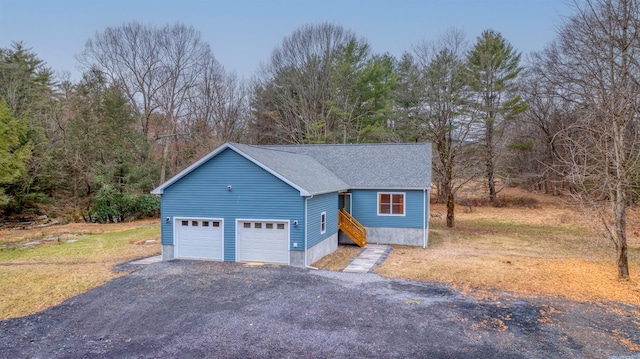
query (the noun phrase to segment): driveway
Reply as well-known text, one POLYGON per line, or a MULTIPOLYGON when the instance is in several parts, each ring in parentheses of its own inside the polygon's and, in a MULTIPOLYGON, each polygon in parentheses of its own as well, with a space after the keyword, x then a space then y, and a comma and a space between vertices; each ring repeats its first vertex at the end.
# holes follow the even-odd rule
POLYGON ((337 273, 299 269, 285 266, 248 266, 232 263, 175 261, 136 267, 141 269, 35 315, 0 322, 0 356, 4 358, 122 357, 239 358, 358 358, 601 358, 605 357, 640 358, 632 345, 640 342, 639 308, 620 304, 587 304, 546 297, 521 299, 505 293, 489 293, 488 299, 473 298, 439 284, 385 279, 373 274, 337 273))

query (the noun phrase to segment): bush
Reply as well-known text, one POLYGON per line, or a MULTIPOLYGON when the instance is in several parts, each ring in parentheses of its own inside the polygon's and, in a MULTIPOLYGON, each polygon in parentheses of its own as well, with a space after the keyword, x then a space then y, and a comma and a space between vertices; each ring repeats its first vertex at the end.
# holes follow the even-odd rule
POLYGON ((105 186, 97 194, 89 211, 89 217, 91 222, 111 223, 120 222, 129 219, 136 219, 144 217, 156 215, 160 207, 160 199, 154 195, 148 194, 140 194, 120 193, 111 187, 105 186))
POLYGON ((462 198, 457 201, 458 204, 469 207, 476 207, 491 206, 499 208, 511 207, 530 208, 539 208, 539 202, 536 198, 521 196, 517 196, 515 197, 497 197, 496 201, 493 203, 487 198, 462 198))

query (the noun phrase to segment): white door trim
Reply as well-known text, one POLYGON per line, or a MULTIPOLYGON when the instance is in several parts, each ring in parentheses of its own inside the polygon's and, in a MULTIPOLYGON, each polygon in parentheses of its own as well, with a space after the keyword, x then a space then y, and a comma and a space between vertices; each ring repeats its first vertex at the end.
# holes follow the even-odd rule
MULTIPOLYGON (((178 221, 187 220, 191 221, 196 220, 219 221, 220 223, 221 238, 222 244, 222 250, 221 254, 222 256, 221 261, 224 261, 225 252, 224 239, 224 218, 202 217, 179 217, 173 216, 173 234, 172 238, 174 247, 175 259, 182 259, 179 256, 179 245, 176 239, 177 237, 178 221)), ((197 258, 192 259, 211 260, 215 259, 197 258)), ((189 257, 185 258, 188 259, 189 257)))
POLYGON ((238 242, 239 222, 263 222, 286 223, 287 225, 287 265, 290 265, 291 237, 291 225, 290 220, 282 219, 270 219, 248 218, 236 218, 235 221, 235 262, 238 262, 238 242))

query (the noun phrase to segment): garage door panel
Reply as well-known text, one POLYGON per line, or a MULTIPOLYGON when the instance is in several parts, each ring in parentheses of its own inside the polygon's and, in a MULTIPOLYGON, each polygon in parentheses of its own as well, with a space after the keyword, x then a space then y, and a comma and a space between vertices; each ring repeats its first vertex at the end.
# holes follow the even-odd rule
POLYGON ((223 248, 222 221, 213 219, 178 219, 176 222, 175 240, 176 246, 176 258, 208 259, 223 260, 223 248))
POLYGON ((288 264, 288 248, 289 238, 288 223, 284 222, 270 221, 246 220, 237 222, 238 228, 237 233, 238 261, 249 261, 288 264))

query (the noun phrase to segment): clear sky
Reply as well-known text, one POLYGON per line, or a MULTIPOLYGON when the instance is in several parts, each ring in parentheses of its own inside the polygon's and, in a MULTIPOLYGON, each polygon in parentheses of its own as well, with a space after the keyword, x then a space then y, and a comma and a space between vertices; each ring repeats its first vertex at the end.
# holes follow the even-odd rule
POLYGON ((297 27, 306 24, 325 22, 338 24, 367 39, 376 53, 388 53, 398 56, 424 40, 436 40, 440 34, 453 27, 463 30, 472 43, 482 30, 490 28, 500 32, 522 54, 540 50, 555 37, 556 30, 564 15, 570 14, 570 10, 562 0, 284 0, 44 0, 0 0, 0 47, 9 47, 12 41, 22 41, 29 47, 57 73, 69 72, 75 81, 80 78, 75 56, 83 50, 86 40, 108 27, 116 27, 132 21, 161 26, 178 22, 193 26, 211 46, 216 57, 227 69, 247 78, 255 73, 260 63, 267 62, 272 50, 297 27))

